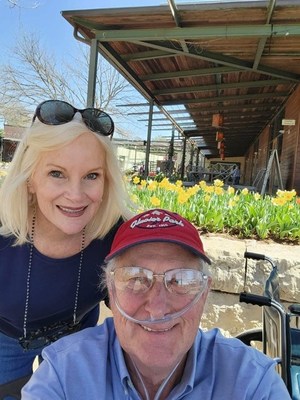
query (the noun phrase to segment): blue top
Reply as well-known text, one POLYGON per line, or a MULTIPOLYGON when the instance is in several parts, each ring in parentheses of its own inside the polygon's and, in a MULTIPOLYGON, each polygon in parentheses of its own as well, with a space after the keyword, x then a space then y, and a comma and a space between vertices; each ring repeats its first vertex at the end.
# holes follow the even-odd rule
MULTIPOLYGON (((30 281, 30 289, 27 330, 32 331, 45 326, 50 326, 58 322, 72 322, 73 314, 80 256, 80 252, 73 256, 61 259, 55 259, 47 257, 34 248, 30 281)), ((16 339, 23 335, 23 326, 26 295, 26 285, 28 270, 30 244, 12 247, 13 237, 7 238, 0 236, 0 332, 16 339)), ((79 292, 77 318, 82 318, 82 328, 93 326, 97 323, 99 315, 99 302, 105 298, 106 293, 99 288, 101 267, 105 257, 109 251, 116 230, 115 228, 102 240, 94 240, 84 249, 83 260, 79 292)))
MULTIPOLYGON (((137 400, 141 399, 134 387, 128 372, 120 345, 116 335, 112 318, 107 318, 101 326, 89 328, 59 340, 45 349, 42 353, 44 360, 22 392, 22 400, 80 400, 84 399, 95 400, 137 400)), ((168 397, 169 400, 181 399, 198 400, 288 400, 290 397, 284 384, 274 368, 274 362, 259 351, 245 345, 237 339, 231 339, 223 337, 217 328, 205 333, 199 330, 194 343, 189 353, 181 382, 174 388, 168 397)))

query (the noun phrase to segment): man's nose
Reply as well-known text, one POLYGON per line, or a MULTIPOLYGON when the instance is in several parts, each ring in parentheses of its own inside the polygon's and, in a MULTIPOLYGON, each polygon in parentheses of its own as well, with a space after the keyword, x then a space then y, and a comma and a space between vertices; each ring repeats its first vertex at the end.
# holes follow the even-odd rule
POLYGON ((152 319, 159 319, 163 317, 171 311, 168 306, 168 302, 167 298, 168 296, 168 292, 165 286, 163 281, 160 279, 156 279, 153 285, 149 291, 148 290, 147 296, 145 300, 145 309, 150 315, 152 319))

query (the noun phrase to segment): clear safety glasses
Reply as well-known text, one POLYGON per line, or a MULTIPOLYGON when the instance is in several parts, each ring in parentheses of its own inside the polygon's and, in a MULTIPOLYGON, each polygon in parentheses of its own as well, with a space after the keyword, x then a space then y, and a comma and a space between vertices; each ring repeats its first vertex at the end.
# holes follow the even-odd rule
POLYGON ((118 309, 122 315, 133 322, 141 324, 161 323, 166 322, 179 317, 189 310, 200 298, 204 292, 207 286, 208 278, 205 274, 198 270, 185 268, 168 270, 162 274, 157 274, 148 269, 135 266, 117 268, 111 272, 111 284, 113 299, 118 309), (165 315, 161 318, 156 318, 150 315, 146 316, 144 314, 143 307, 136 307, 137 305, 145 303, 150 292, 157 281, 164 285, 166 292, 166 301, 171 304, 174 311, 165 315))
POLYGON ((80 113, 84 122, 89 129, 99 134, 106 136, 113 134, 114 130, 114 124, 112 118, 102 110, 94 108, 78 109, 64 101, 56 100, 47 100, 38 105, 33 118, 33 123, 37 117, 42 123, 49 125, 59 125, 67 123, 71 121, 76 113, 80 113))

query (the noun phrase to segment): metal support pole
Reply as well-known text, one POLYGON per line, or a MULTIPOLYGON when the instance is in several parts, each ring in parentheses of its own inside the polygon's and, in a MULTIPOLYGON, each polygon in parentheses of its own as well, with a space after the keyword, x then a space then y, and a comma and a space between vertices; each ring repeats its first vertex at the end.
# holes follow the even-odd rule
POLYGON ((193 167, 194 159, 194 153, 195 151, 193 143, 191 146, 190 153, 189 167, 189 171, 192 171, 193 167))
POLYGON ((91 41, 90 54, 89 73, 88 78, 88 82, 87 103, 87 107, 94 107, 95 101, 96 79, 97 68, 98 56, 98 40, 96 39, 92 39, 91 41))
POLYGON ((151 136, 152 129, 153 111, 153 100, 151 100, 149 104, 149 108, 148 127, 147 138, 146 147, 145 166, 145 170, 144 174, 146 178, 149 174, 149 162, 150 156, 151 136))
POLYGON ((173 125, 172 128, 172 133, 169 148, 168 153, 167 168, 166 167, 167 176, 170 178, 172 176, 173 170, 173 166, 174 148, 175 131, 175 127, 173 125))
POLYGON ((181 180, 183 181, 185 173, 185 163, 186 149, 187 139, 188 138, 184 137, 183 147, 182 154, 181 172, 181 180))
POLYGON ((199 165, 200 152, 200 148, 198 146, 196 154, 196 167, 200 166, 199 165))

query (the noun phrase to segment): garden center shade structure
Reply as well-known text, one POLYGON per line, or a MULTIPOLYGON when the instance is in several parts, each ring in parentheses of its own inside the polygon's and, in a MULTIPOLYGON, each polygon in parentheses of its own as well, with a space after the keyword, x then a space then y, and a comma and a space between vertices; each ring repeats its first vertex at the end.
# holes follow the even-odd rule
POLYGON ((300 0, 282 0, 230 2, 201 2, 190 4, 176 4, 174 0, 168 0, 168 4, 160 6, 63 11, 62 15, 74 28, 74 37, 91 45, 88 103, 92 106, 95 86, 96 57, 99 51, 149 102, 149 128, 163 124, 178 131, 181 136, 192 139, 205 158, 218 157, 219 153, 216 143, 216 127, 212 126, 213 115, 221 116, 220 130, 224 133, 227 157, 243 156, 249 147, 265 127, 279 114, 288 98, 300 82, 300 0))

